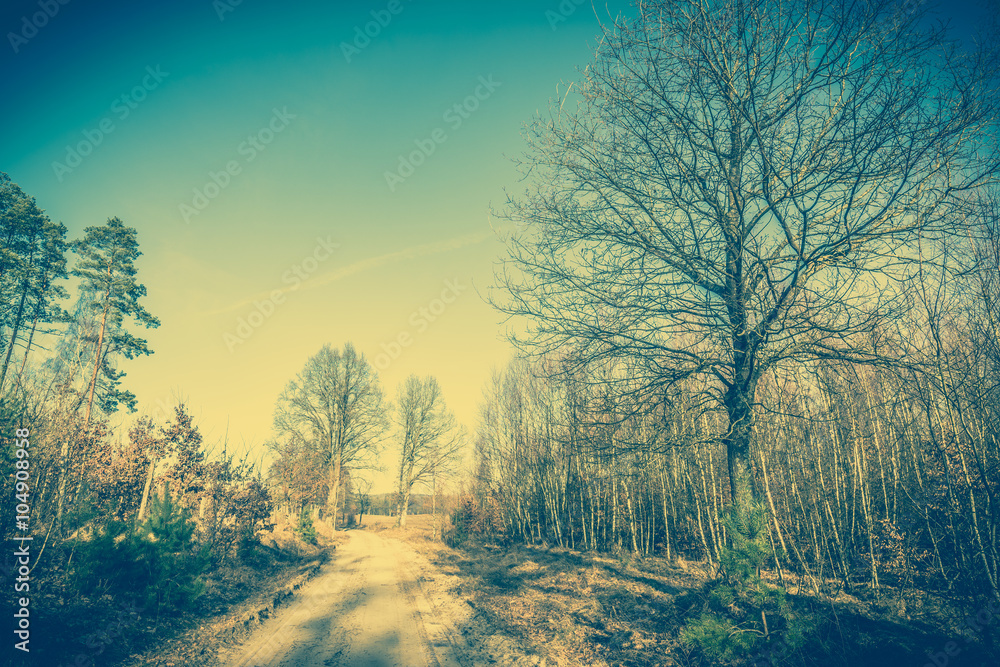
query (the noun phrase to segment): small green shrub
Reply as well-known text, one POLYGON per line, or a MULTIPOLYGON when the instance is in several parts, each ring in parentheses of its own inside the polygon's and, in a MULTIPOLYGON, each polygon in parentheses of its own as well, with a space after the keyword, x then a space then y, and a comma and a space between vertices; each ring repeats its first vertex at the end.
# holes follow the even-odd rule
POLYGON ((816 631, 810 620, 792 611, 784 589, 769 584, 761 578, 760 571, 769 557, 768 518, 766 506, 757 504, 747 507, 732 507, 722 519, 732 544, 723 547, 720 556, 720 579, 708 585, 699 617, 683 626, 680 635, 683 642, 699 649, 703 657, 711 664, 745 662, 766 646, 779 642, 791 650, 803 646, 816 631))
POLYGON ((743 629, 717 614, 703 613, 700 618, 681 629, 680 637, 684 643, 697 646, 712 664, 731 663, 746 657, 761 644, 761 635, 751 629, 743 629))
POLYGON ((209 565, 211 556, 208 546, 198 546, 193 539, 195 526, 187 511, 177 506, 170 496, 169 489, 165 489, 163 496, 152 500, 149 519, 137 530, 128 522, 113 519, 94 527, 89 538, 78 543, 71 565, 70 584, 81 595, 112 595, 140 601, 146 609, 160 613, 182 612, 189 609, 205 587, 201 576, 209 565))
POLYGON ((460 496, 457 507, 450 517, 451 527, 443 533, 442 540, 451 547, 458 547, 464 544, 472 537, 480 541, 501 544, 508 543, 508 538, 504 526, 503 513, 497 501, 487 493, 483 498, 466 492, 460 496))
POLYGON ((300 511, 298 525, 296 531, 307 544, 317 545, 317 532, 313 524, 311 513, 307 506, 303 506, 302 510, 300 511))
POLYGON ((442 535, 443 541, 449 546, 453 548, 459 547, 466 543, 470 536, 472 526, 475 521, 476 509, 474 500, 469 495, 464 495, 460 500, 457 508, 451 517, 452 527, 442 535))
POLYGON ((180 611, 187 609, 205 588, 201 575, 210 564, 211 554, 207 545, 200 547, 194 543, 193 537, 196 527, 187 510, 175 504, 167 486, 162 496, 153 499, 149 518, 143 526, 141 533, 147 556, 146 562, 154 590, 147 592, 148 602, 160 609, 165 608, 180 611))
POLYGON ((125 521, 112 520, 94 527, 89 539, 81 541, 76 547, 70 561, 70 582, 76 591, 84 595, 97 595, 109 594, 117 596, 123 593, 135 593, 148 587, 147 572, 143 562, 145 551, 141 542, 133 532, 131 524, 125 521))

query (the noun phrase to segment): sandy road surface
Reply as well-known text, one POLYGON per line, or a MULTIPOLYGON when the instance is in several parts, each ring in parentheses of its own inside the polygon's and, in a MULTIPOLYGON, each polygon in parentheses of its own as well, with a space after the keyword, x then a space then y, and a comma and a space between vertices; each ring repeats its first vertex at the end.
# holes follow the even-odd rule
POLYGON ((464 655, 461 636, 453 629, 457 619, 453 605, 442 604, 441 596, 428 595, 419 580, 427 578, 429 565, 402 543, 362 530, 349 532, 349 541, 340 545, 319 576, 301 589, 295 601, 265 623, 242 645, 220 654, 220 663, 229 667, 303 667, 310 666, 391 667, 453 667, 473 664, 464 655))

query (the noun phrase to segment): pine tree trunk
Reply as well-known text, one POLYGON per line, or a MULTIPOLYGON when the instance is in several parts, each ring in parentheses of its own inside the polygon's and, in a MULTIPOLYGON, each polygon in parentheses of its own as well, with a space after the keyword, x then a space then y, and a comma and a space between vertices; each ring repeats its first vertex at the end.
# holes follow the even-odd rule
POLYGON ((33 319, 32 325, 25 347, 23 358, 17 376, 17 384, 19 385, 24 372, 37 327, 39 317, 37 313, 33 319))
POLYGON ((97 351, 94 370, 89 390, 89 395, 87 409, 85 419, 85 428, 89 426, 94 398, 96 390, 96 384, 102 360, 103 352, 103 345, 105 337, 108 316, 110 305, 110 291, 105 294, 105 302, 100 332, 97 347, 97 351))
POLYGON ((0 390, 2 390, 5 380, 11 358, 21 326, 23 318, 25 304, 29 287, 27 279, 24 282, 20 300, 15 318, 11 328, 11 336, 10 341, 0 374, 0 390))

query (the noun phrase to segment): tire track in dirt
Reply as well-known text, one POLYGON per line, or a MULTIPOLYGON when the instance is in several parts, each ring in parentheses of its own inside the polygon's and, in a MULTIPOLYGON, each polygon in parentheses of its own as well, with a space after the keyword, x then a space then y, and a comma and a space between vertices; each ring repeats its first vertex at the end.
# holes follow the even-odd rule
POLYGON ((322 574, 301 589, 295 601, 266 622, 241 646, 220 653, 220 664, 229 667, 291 667, 320 665, 326 667, 465 667, 472 664, 463 654, 461 637, 441 608, 435 609, 419 582, 428 564, 418 564, 411 550, 401 543, 366 531, 351 531, 347 542, 338 547, 335 557, 324 566, 322 574))

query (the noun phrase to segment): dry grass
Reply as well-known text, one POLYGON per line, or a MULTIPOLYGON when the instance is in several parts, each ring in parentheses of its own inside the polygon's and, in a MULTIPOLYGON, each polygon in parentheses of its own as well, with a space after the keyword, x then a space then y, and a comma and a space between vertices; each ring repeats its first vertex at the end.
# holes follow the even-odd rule
MULTIPOLYGON (((405 541, 428 559, 449 582, 451 592, 476 609, 476 627, 466 631, 471 640, 490 648, 490 660, 502 665, 591 665, 599 667, 644 667, 704 664, 692 650, 679 641, 679 628, 698 615, 706 596, 704 587, 715 575, 706 563, 658 558, 637 558, 531 546, 502 547, 471 543, 454 550, 433 537, 430 516, 413 517, 407 529, 396 528, 390 517, 373 517, 368 528, 405 541)), ((814 617, 818 623, 817 648, 791 657, 787 664, 878 666, 926 663, 926 651, 938 650, 957 636, 945 614, 932 612, 912 599, 903 604, 856 590, 854 596, 841 592, 834 597, 813 594, 805 583, 785 574, 791 601, 797 611, 814 617)), ((963 655, 948 664, 999 664, 986 647, 962 642, 963 655)))
POLYGON ((674 603, 675 594, 698 588, 708 576, 697 564, 673 565, 659 559, 633 561, 563 549, 520 546, 506 548, 471 544, 456 550, 433 538, 433 525, 429 516, 416 516, 405 529, 396 528, 390 517, 377 517, 366 527, 405 541, 432 562, 443 575, 454 577, 457 584, 452 592, 466 600, 478 613, 479 624, 492 629, 492 636, 480 637, 476 640, 497 645, 496 653, 510 653, 510 660, 497 660, 502 664, 625 666, 654 666, 678 664, 669 656, 684 652, 675 638, 679 615, 674 603), (513 656, 511 642, 523 648, 520 656, 513 656))

